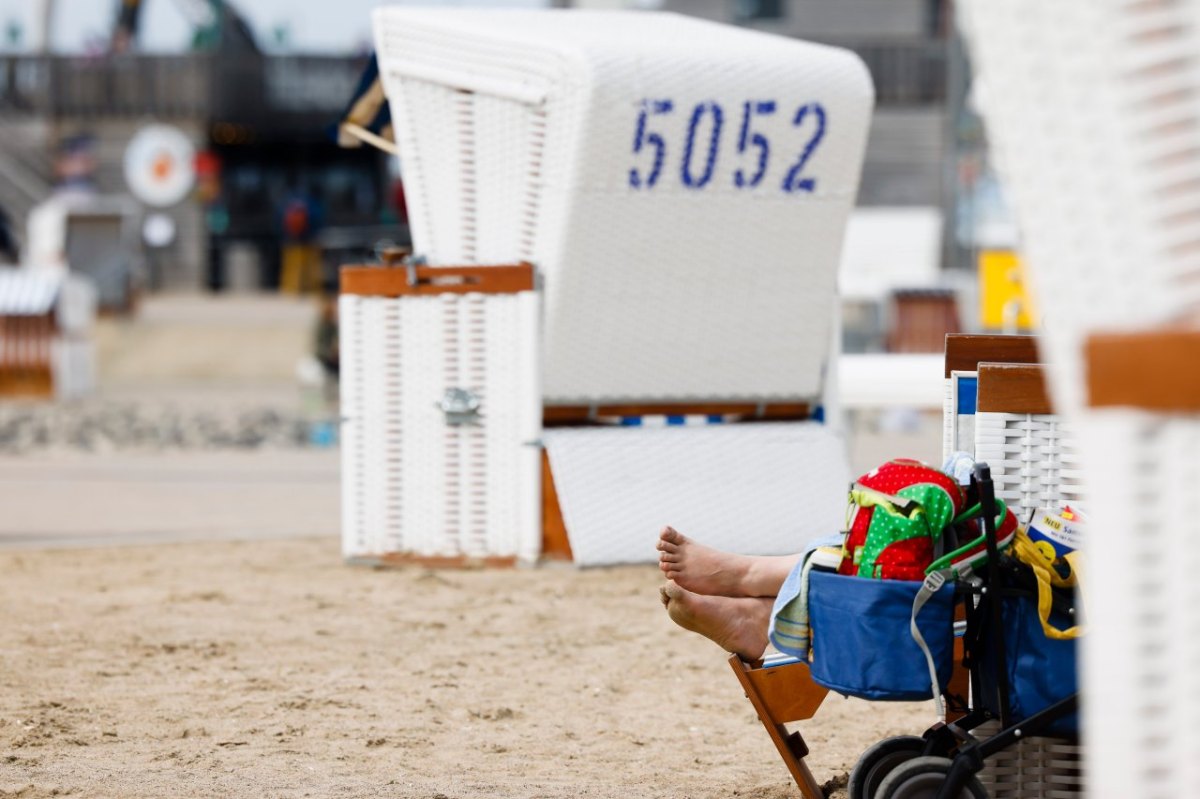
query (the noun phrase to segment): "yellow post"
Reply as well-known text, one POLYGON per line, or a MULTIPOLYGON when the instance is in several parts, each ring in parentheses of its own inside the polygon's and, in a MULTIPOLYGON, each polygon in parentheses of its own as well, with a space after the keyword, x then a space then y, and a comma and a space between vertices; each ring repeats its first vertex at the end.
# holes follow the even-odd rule
POLYGON ((980 324, 984 330, 997 330, 1007 333, 1030 331, 1034 328, 1036 315, 1030 290, 1027 284, 1024 265, 1016 252, 1009 250, 984 250, 979 254, 980 324))

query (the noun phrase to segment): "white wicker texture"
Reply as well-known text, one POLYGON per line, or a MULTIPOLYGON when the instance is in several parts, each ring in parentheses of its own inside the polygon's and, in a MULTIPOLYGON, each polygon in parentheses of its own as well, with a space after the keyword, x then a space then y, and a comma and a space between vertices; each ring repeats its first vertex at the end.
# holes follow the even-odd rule
POLYGON ((1200 312, 1200 149, 1197 145, 1200 107, 1200 0, 1054 0, 963 0, 958 15, 969 42, 978 96, 997 163, 1016 208, 1022 245, 1044 315, 1044 338, 1055 406, 1070 414, 1083 405, 1081 344, 1086 331, 1157 324, 1200 312))
POLYGON ((971 409, 970 413, 960 413, 960 393, 963 389, 964 381, 971 381, 971 394, 975 394, 974 383, 977 378, 977 372, 955 371, 945 380, 945 393, 943 405, 943 463, 955 450, 975 454, 975 418, 974 401, 970 402, 971 409))
POLYGON ((694 427, 578 429, 547 430, 544 437, 576 565, 586 566, 657 561, 655 546, 659 530, 668 523, 697 540, 725 550, 756 554, 796 553, 811 539, 836 533, 844 522, 849 473, 843 442, 818 423, 796 423, 764 423, 694 427))
POLYGON ((1011 414, 983 412, 975 414, 975 460, 990 465, 997 497, 1004 500, 1023 525, 1039 507, 1058 511, 1066 504, 1086 514, 1087 508, 1079 453, 1069 426, 1057 415, 1011 414))
POLYGON ((954 449, 957 418, 957 405, 953 378, 945 379, 943 402, 943 434, 942 461, 945 462, 954 449))
MULTIPOLYGON (((992 799, 1075 799, 1083 794, 1082 747, 1063 739, 1044 737, 1032 737, 1023 739, 985 761, 985 768, 977 775, 992 799)), ((999 722, 992 721, 980 726, 974 734, 978 737, 987 737, 1000 731, 999 722)))
POLYGON ((534 560, 540 549, 540 454, 535 444, 540 428, 536 359, 537 294, 525 292, 513 295, 450 294, 392 299, 343 295, 339 308, 342 324, 343 496, 343 554, 350 559, 401 553, 431 556, 512 556, 534 560), (466 389, 480 400, 479 419, 467 424, 449 424, 439 404, 448 388, 466 389))
POLYGON ((375 11, 374 24, 383 83, 393 107, 417 250, 434 263, 533 261, 545 277, 544 397, 549 402, 813 399, 820 393, 843 229, 856 192, 872 102, 870 79, 859 59, 846 51, 668 14, 623 12, 432 10, 386 8, 375 11))
POLYGON ((1087 460, 1093 493, 1089 521, 1088 575, 1085 596, 1091 622, 1085 644, 1082 675, 1086 704, 1088 793, 1101 798, 1135 796, 1150 799, 1195 796, 1200 782, 1200 732, 1194 723, 1200 695, 1200 637, 1196 636, 1200 593, 1200 523, 1194 503, 1200 478, 1200 417, 1157 415, 1132 411, 1090 411, 1080 424, 1080 445, 1087 460))

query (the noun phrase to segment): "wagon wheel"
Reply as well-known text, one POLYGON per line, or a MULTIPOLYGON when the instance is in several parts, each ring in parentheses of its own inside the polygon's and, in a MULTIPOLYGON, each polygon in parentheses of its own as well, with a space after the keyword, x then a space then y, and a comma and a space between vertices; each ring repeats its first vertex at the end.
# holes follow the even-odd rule
MULTIPOLYGON (((917 757, 894 767, 882 782, 874 799, 935 799, 944 782, 952 764, 952 760, 942 757, 917 757)), ((977 778, 973 774, 966 781, 954 799, 988 799, 988 794, 977 778)))
POLYGON ((924 750, 925 742, 922 738, 914 736, 897 736, 881 740, 865 750, 851 770, 848 783, 848 799, 873 799, 884 779, 894 768, 908 761, 921 756, 924 750))

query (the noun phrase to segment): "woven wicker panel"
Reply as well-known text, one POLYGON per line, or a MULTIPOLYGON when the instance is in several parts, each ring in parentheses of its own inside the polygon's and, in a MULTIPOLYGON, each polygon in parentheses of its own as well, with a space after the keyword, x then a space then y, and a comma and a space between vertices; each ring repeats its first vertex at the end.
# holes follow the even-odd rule
POLYGON ((1079 345, 1088 330, 1158 323, 1200 311, 1200 147, 1200 26, 1200 1, 1118 2, 1114 0, 1011 0, 963 0, 959 17, 969 42, 976 88, 996 162, 1014 205, 1037 298, 1046 315, 1044 331, 1055 407, 1069 414, 1082 405, 1083 372, 1079 345))
POLYGON ((1200 783, 1200 735, 1192 722, 1200 705, 1200 641, 1195 634, 1200 620, 1200 523, 1193 502, 1200 473, 1200 418, 1113 410, 1089 412, 1080 424, 1080 441, 1094 489, 1088 540, 1118 544, 1088 548, 1088 577, 1084 592, 1092 623, 1083 642, 1085 696, 1096 697, 1085 705, 1089 788, 1097 797, 1138 796, 1147 799, 1194 796, 1200 783))
POLYGON ((872 103, 870 76, 850 52, 669 14, 620 12, 503 12, 387 8, 375 12, 374 22, 383 83, 394 108, 416 249, 435 263, 534 261, 545 278, 544 397, 551 403, 707 400, 809 400, 819 395, 833 317, 836 271, 846 219, 856 192, 872 103))
MULTIPOLYGON (((985 761, 985 766, 978 776, 992 799, 1072 799, 1083 795, 1082 765, 1082 747, 1063 739, 1042 737, 1024 738, 985 761)), ((992 721, 980 726, 975 733, 976 737, 985 738, 1000 731, 999 722, 992 721)))
POLYGON ((540 466, 536 440, 540 427, 536 364, 537 295, 528 292, 515 295, 452 294, 394 299, 342 296, 339 308, 342 321, 343 495, 343 549, 345 556, 359 558, 393 554, 537 557, 540 538, 540 466), (439 404, 447 388, 467 389, 479 399, 480 415, 472 424, 448 424, 439 404))
POLYGON ((953 446, 955 426, 957 422, 957 411, 953 384, 951 379, 947 379, 944 386, 943 409, 943 434, 942 457, 943 463, 954 450, 953 446))
POLYGON ((849 472, 843 442, 818 423, 737 424, 689 427, 547 430, 544 437, 575 561, 581 566, 657 561, 655 546, 659 530, 667 523, 706 544, 730 551, 758 554, 796 553, 811 539, 836 533, 844 523, 849 472))
POLYGON ((1087 509, 1079 454, 1069 427, 1056 415, 977 413, 975 417, 975 460, 989 464, 998 497, 1004 500, 1023 524, 1038 507, 1057 510, 1066 504, 1086 513, 1087 509))

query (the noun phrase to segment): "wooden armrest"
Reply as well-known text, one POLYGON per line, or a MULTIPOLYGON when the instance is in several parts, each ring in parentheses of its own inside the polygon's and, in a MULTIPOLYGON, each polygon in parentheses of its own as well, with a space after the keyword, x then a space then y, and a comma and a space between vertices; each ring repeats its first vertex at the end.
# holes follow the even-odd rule
POLYGON ((1054 412, 1047 391, 1043 366, 1036 364, 995 363, 979 363, 978 368, 977 411, 988 412, 1039 414, 1050 414, 1054 412))
POLYGON ((502 294, 533 290, 535 283, 533 265, 526 263, 511 265, 481 266, 365 266, 353 265, 343 266, 340 271, 340 290, 342 294, 353 295, 391 297, 456 293, 502 294))
POLYGON ((1129 407, 1161 412, 1200 412, 1200 371, 1196 368, 1200 361, 1200 330, 1177 329, 1148 332, 1094 334, 1085 344, 1089 404, 1093 407, 1129 407))

